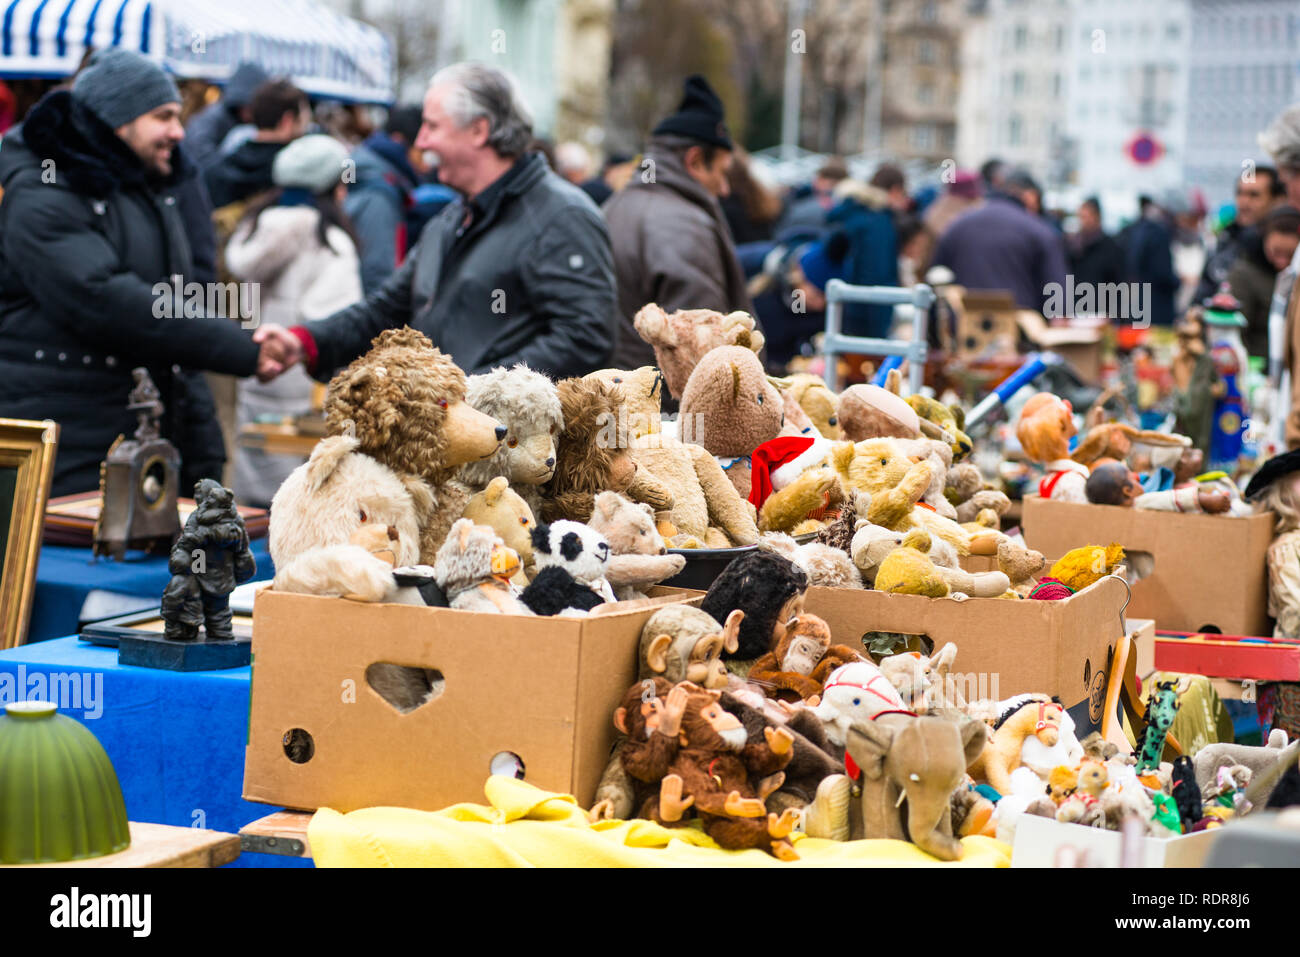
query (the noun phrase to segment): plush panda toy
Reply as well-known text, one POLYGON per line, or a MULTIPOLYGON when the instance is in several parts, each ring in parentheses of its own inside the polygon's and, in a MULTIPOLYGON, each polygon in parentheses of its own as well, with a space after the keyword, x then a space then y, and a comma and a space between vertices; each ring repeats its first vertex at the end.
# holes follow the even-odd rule
POLYGON ((583 614, 600 603, 616 601, 612 589, 605 577, 611 548, 605 538, 587 525, 569 520, 559 520, 548 525, 542 524, 535 527, 531 534, 537 573, 532 582, 521 594, 521 600, 538 615, 583 614))

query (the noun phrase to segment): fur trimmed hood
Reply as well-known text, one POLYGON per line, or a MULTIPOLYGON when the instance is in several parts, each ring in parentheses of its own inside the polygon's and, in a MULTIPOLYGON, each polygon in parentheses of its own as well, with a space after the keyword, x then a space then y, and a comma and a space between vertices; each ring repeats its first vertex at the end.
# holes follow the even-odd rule
POLYGON ((877 210, 888 208, 889 202, 889 196, 885 191, 866 183, 851 179, 844 179, 833 189, 833 198, 837 204, 843 200, 848 199, 868 208, 877 210))
POLYGON ((134 187, 172 187, 197 174, 178 145, 173 151, 172 172, 164 178, 151 175, 131 149, 104 123, 76 102, 69 91, 59 90, 46 95, 30 112, 20 128, 6 135, 0 153, 0 185, 7 187, 11 178, 22 170, 34 167, 40 173, 42 160, 53 160, 55 184, 64 183, 74 192, 103 199, 120 189, 134 187))

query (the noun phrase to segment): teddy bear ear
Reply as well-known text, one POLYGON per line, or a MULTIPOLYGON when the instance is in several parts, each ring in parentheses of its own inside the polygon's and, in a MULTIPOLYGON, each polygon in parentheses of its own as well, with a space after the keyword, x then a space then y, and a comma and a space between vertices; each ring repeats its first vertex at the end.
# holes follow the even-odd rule
POLYGON ((306 474, 310 488, 314 491, 318 491, 347 455, 358 448, 359 442, 354 436, 332 436, 320 440, 311 453, 306 474))
POLYGON ((606 521, 611 521, 621 505, 621 498, 617 493, 610 491, 603 491, 595 496, 593 503, 595 509, 599 513, 599 517, 606 521))
POLYGON ((635 329, 642 338, 649 343, 657 343, 667 346, 675 346, 677 342, 675 334, 663 309, 654 303, 649 303, 636 313, 633 321, 635 329))
POLYGON ((530 535, 532 545, 535 551, 545 554, 550 554, 550 526, 546 524, 539 524, 532 529, 530 535))
POLYGON ((508 486, 508 480, 503 476, 497 476, 490 481, 484 491, 484 498, 487 505, 493 507, 497 505, 503 493, 508 486))
POLYGON ((732 375, 733 393, 732 400, 738 399, 741 387, 741 372, 738 366, 734 362, 729 364, 732 375))

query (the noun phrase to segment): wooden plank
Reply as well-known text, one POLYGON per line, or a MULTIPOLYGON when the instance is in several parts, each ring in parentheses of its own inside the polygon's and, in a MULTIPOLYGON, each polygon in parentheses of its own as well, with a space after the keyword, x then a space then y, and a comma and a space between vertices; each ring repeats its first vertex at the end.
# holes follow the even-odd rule
POLYGON ((274 853, 310 858, 311 853, 307 830, 314 812, 294 811, 285 810, 274 813, 244 826, 239 833, 243 848, 249 852, 274 853))
POLYGON ((33 867, 122 868, 200 868, 219 867, 240 857, 240 840, 238 835, 209 830, 147 823, 129 822, 131 845, 124 851, 101 857, 74 861, 19 866, 33 867))

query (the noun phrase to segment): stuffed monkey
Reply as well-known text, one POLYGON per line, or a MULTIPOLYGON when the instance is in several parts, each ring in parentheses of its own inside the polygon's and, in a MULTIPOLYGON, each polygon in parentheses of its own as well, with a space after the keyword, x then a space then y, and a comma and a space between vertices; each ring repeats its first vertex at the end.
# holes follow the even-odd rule
POLYGON ((797 617, 773 650, 759 658, 750 670, 749 679, 763 687, 769 697, 790 702, 805 700, 822 693, 826 677, 839 666, 862 658, 851 647, 831 644, 831 634, 828 626, 820 617, 805 613, 797 617))
POLYGON ((779 816, 768 812, 764 800, 781 785, 784 777, 782 770, 790 761, 794 737, 788 729, 766 726, 761 742, 751 741, 742 723, 709 693, 688 694, 679 735, 679 748, 661 788, 664 817, 679 816, 684 807, 694 805, 706 833, 725 849, 762 849, 785 861, 799 859, 788 837, 800 817, 794 809, 788 809, 779 816))

